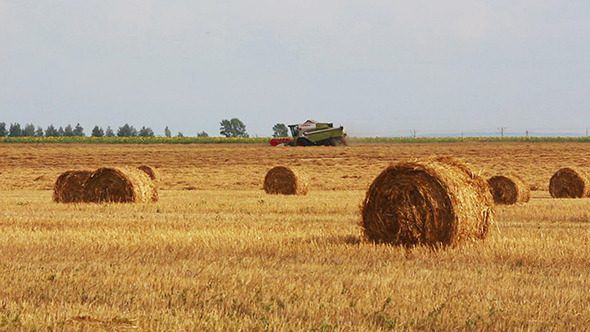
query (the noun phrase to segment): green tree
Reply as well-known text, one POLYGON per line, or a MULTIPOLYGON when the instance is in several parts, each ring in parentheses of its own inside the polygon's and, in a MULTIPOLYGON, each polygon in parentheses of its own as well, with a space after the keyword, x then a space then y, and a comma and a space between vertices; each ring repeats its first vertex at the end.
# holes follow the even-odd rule
POLYGON ((136 129, 132 126, 126 123, 126 124, 118 129, 117 134, 118 137, 134 137, 138 134, 136 129))
POLYGON ((58 136, 60 136, 60 137, 65 135, 65 131, 61 125, 58 129, 58 136))
POLYGON ((6 123, 2 122, 0 124, 0 137, 4 137, 8 135, 8 132, 6 128, 6 123))
POLYGON ((76 136, 85 136, 84 129, 78 122, 73 131, 73 135, 76 136))
POLYGON ((55 137, 59 136, 59 132, 58 131, 53 125, 54 124, 50 124, 45 131, 45 136, 48 137, 55 137))
POLYGON ((178 132, 177 137, 184 137, 184 136, 182 132, 178 132))
POLYGON ((22 136, 29 137, 34 137, 35 135, 35 126, 32 124, 26 124, 25 127, 22 132, 22 136))
POLYGON ((44 132, 42 128, 39 126, 37 126, 37 128, 35 132, 35 136, 38 137, 42 137, 44 136, 44 132))
POLYGON ((91 136, 96 137, 103 137, 105 134, 103 129, 97 125, 96 124, 91 133, 91 136))
POLYGON ((209 137, 208 133, 204 132, 206 131, 200 131, 202 132, 197 132, 197 137, 209 137))
POLYGON ((151 128, 143 126, 139 131, 139 134, 137 134, 141 137, 153 137, 155 136, 154 132, 151 128))
POLYGON ((171 137, 171 132, 168 127, 169 126, 166 126, 164 131, 165 133, 165 137, 171 137))
POLYGON ((21 137, 22 135, 22 131, 21 127, 19 123, 12 123, 10 126, 8 134, 9 137, 21 137))
POLYGON ((63 136, 71 137, 75 135, 74 134, 72 126, 69 123, 65 128, 63 132, 63 136))
POLYGON ((288 130, 285 124, 279 123, 278 123, 273 126, 273 137, 277 138, 280 137, 287 137, 288 135, 288 130))
POLYGON ((246 138, 249 137, 246 130, 246 127, 242 121, 236 118, 233 118, 230 120, 225 119, 220 122, 220 134, 226 137, 242 137, 246 138))
POLYGON ((115 135, 115 134, 111 127, 109 126, 107 126, 107 128, 105 132, 105 136, 108 137, 114 137, 115 135))

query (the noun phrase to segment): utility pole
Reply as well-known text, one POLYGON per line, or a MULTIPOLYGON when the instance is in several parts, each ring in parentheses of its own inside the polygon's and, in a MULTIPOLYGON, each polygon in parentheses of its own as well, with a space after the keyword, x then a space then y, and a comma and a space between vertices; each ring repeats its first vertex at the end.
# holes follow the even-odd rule
POLYGON ((501 127, 499 128, 502 139, 504 136, 504 130, 506 129, 505 127, 501 127))

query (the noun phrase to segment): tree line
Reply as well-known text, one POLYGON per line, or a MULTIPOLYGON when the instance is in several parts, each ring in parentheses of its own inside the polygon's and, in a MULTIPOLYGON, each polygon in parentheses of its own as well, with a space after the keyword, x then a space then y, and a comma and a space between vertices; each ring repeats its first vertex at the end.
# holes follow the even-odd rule
MULTIPOLYGON (((18 123, 11 123, 8 127, 5 122, 0 122, 0 137, 59 137, 64 136, 68 137, 85 136, 84 128, 78 123, 74 126, 69 124, 65 127, 60 126, 56 128, 53 124, 44 129, 31 123, 22 126, 18 123)), ((116 132, 109 126, 105 130, 96 124, 89 135, 93 137, 156 137, 154 131, 149 127, 144 126, 137 130, 133 125, 126 124, 118 128, 116 132)), ((249 137, 244 123, 236 117, 229 120, 225 119, 220 122, 220 135, 227 137, 249 137)), ((272 128, 273 132, 273 137, 284 137, 288 136, 288 131, 286 125, 278 123, 272 128)), ((164 130, 164 136, 169 137, 173 136, 167 125, 164 130)), ((208 137, 209 135, 204 131, 197 132, 197 137, 208 137)), ((178 132, 177 137, 184 137, 182 132, 178 132)))

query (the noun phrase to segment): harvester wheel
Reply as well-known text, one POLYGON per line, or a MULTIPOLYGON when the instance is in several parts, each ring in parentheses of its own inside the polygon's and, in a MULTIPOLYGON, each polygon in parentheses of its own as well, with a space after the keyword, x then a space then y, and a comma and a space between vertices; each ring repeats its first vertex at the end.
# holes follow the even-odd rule
POLYGON ((297 141, 297 146, 308 146, 312 145, 310 141, 304 138, 298 138, 297 141))

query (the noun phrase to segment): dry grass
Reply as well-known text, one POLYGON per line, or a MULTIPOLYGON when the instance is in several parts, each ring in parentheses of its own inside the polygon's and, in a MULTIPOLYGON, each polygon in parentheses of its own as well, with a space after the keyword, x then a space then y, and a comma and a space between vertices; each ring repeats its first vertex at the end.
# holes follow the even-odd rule
MULTIPOLYGON (((187 152, 193 149, 207 158, 210 147, 177 147, 191 161, 174 159, 176 147, 154 146, 161 158, 144 151, 148 164, 161 163, 162 189, 159 202, 147 204, 54 204, 44 179, 33 181, 43 169, 38 162, 47 162, 46 176, 54 179, 67 168, 94 169, 106 160, 125 163, 135 147, 108 147, 84 153, 76 146, 42 147, 31 155, 29 145, 20 149, 0 145, 0 151, 7 157, 0 160, 0 183, 10 183, 0 196, 0 330, 219 330, 270 330, 363 331, 416 329, 425 330, 475 329, 480 330, 552 330, 583 329, 590 325, 590 268, 590 216, 589 199, 552 199, 546 190, 555 165, 547 165, 545 191, 534 191, 528 205, 497 206, 496 229, 483 241, 463 243, 440 251, 422 247, 409 249, 365 242, 359 226, 360 208, 367 187, 361 188, 367 172, 374 178, 383 167, 352 171, 348 165, 370 164, 364 151, 356 146, 323 149, 333 159, 342 152, 344 160, 313 158, 316 148, 274 150, 280 162, 294 161, 312 166, 315 176, 325 178, 321 188, 303 196, 266 195, 262 189, 266 158, 257 171, 248 166, 248 157, 271 154, 264 149, 232 151, 240 160, 220 159, 219 169, 207 169, 191 163, 200 159, 187 152), (69 155, 70 166, 62 168, 60 156, 69 155), (13 178, 29 186, 17 188, 13 178), (340 186, 349 186, 347 190, 330 190, 340 186), (184 190, 187 185, 198 190, 184 190)), ((528 147, 526 158, 512 157, 516 160, 538 160, 554 148, 552 144, 528 147)), ((473 169, 493 150, 502 165, 502 144, 478 147, 479 155, 472 164, 473 169)), ((382 163, 378 153, 389 156, 391 146, 369 146, 374 163, 382 163)), ((457 144, 456 148, 437 145, 436 149, 456 149, 469 159, 471 145, 457 144)), ((498 173, 495 165, 489 164, 482 172, 498 173)), ((225 146, 218 151, 221 158, 231 155, 225 146)), ((522 149, 509 143, 506 154, 522 149)), ((408 154, 409 148, 401 146, 401 154, 408 154)), ((533 164, 521 164, 522 169, 532 168, 533 164)), ((418 146, 416 154, 426 148, 418 146)), ((572 148, 568 143, 561 150, 572 148)))

